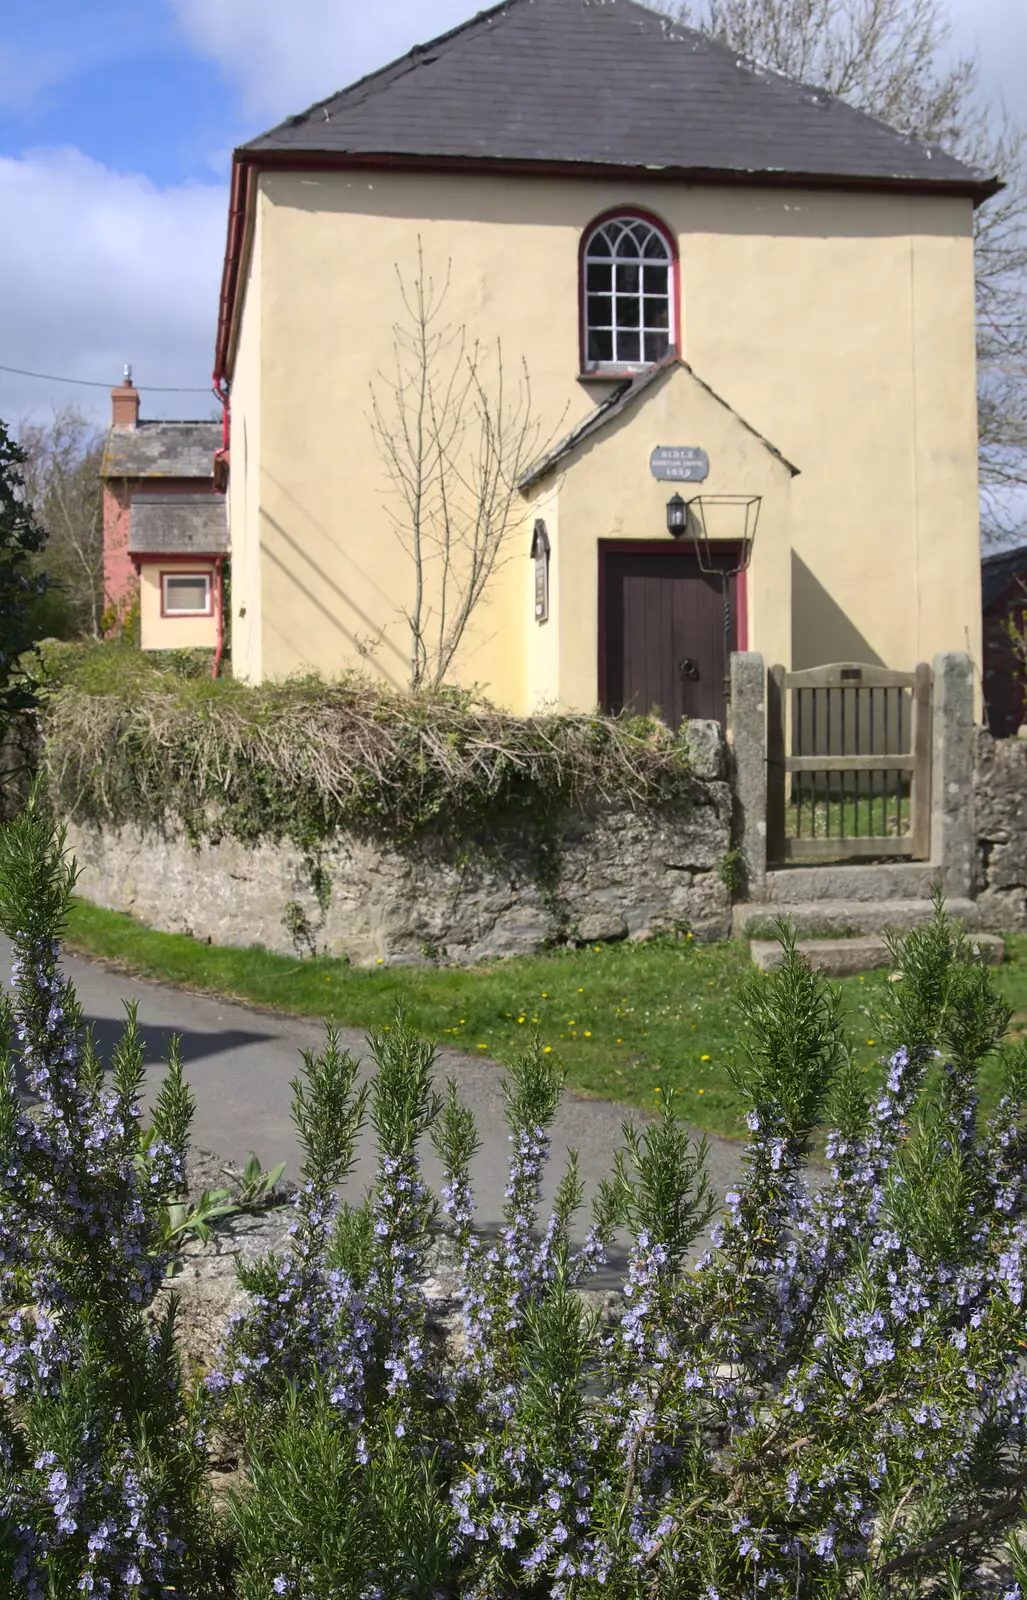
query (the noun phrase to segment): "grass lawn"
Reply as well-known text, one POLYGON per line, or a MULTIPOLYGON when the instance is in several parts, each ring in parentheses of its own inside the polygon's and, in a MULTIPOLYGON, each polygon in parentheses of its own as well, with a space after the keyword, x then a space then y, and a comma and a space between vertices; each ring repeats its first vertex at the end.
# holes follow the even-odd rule
MULTIPOLYGON (((402 1003, 415 1027, 456 1048, 507 1061, 535 1030, 566 1067, 568 1084, 578 1092, 648 1108, 656 1093, 677 1092, 683 1116, 712 1132, 736 1136, 744 1132, 739 1102, 725 1069, 739 1041, 734 995, 740 979, 752 970, 745 943, 702 945, 689 940, 596 946, 513 959, 473 968, 356 968, 329 958, 301 959, 250 949, 216 948, 188 937, 154 932, 127 916, 79 902, 74 905, 67 936, 70 949, 118 963, 129 972, 282 1011, 333 1018, 341 1025, 366 1028, 389 1023, 402 1003)), ((879 1059, 870 1018, 887 987, 886 973, 875 973, 841 982, 848 1031, 859 1061, 873 1074, 879 1059)), ((1010 961, 995 973, 997 985, 1027 1031, 1027 936, 1008 940, 1010 961)), ((986 1069, 981 1091, 985 1108, 995 1100, 997 1064, 986 1069)))

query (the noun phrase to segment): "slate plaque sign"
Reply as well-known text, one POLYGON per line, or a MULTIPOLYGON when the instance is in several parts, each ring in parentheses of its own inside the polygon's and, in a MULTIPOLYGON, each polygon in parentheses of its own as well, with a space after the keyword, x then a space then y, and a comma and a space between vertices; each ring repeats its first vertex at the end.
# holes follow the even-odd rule
POLYGON ((653 450, 650 457, 650 469, 652 476, 658 480, 689 482, 700 482, 706 479, 709 473, 709 459, 705 451, 697 447, 675 446, 662 446, 653 450))

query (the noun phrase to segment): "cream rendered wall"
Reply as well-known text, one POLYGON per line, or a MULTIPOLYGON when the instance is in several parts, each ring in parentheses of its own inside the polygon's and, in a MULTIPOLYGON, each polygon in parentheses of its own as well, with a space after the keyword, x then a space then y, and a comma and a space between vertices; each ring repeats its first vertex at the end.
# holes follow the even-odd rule
POLYGON ((233 675, 247 681, 260 681, 262 674, 261 491, 262 300, 263 296, 262 250, 264 201, 258 192, 255 217, 250 271, 245 288, 238 351, 231 384, 231 466, 228 497, 228 513, 231 554, 231 650, 233 675))
MULTIPOLYGON (((584 416, 605 388, 578 379, 578 245, 590 219, 616 205, 643 205, 664 219, 678 239, 682 265, 683 353, 699 374, 802 469, 792 493, 794 664, 856 656, 902 668, 943 648, 980 650, 971 214, 969 201, 659 184, 354 171, 260 176, 260 247, 249 274, 260 279, 260 353, 254 357, 255 320, 248 302, 239 355, 248 419, 254 404, 246 363, 259 360, 260 419, 261 671, 274 677, 308 666, 328 672, 368 663, 394 684, 407 680, 411 570, 388 519, 387 483, 369 428, 369 387, 390 364, 391 324, 401 314, 395 264, 411 279, 420 237, 428 269, 440 280, 451 262, 450 316, 486 343, 501 336, 510 372, 524 357, 546 431, 562 433, 584 416)), ((524 619, 529 521, 517 552, 467 636, 458 671, 518 710, 530 700, 524 619)), ((651 493, 645 459, 634 464, 624 492, 651 493)), ((256 539, 257 512, 248 502, 245 541, 256 539)), ((753 577, 753 625, 760 603, 753 577)))
MULTIPOLYGON (((748 579, 748 647, 775 661, 789 650, 791 630, 791 580, 789 530, 792 471, 730 411, 680 366, 669 370, 623 414, 575 450, 560 472, 558 492, 560 538, 554 542, 553 561, 563 602, 560 608, 558 699, 565 705, 591 707, 598 699, 598 540, 657 539, 666 534, 666 501, 678 489, 686 499, 699 492, 715 495, 742 491, 763 497, 748 579), (710 477, 700 485, 677 485, 653 479, 648 470, 649 453, 659 444, 700 442, 711 458, 710 477)), ((736 531, 721 521, 720 535, 728 537, 736 531)))
POLYGON ((161 613, 161 573, 167 571, 211 572, 213 592, 215 563, 201 559, 164 564, 160 560, 140 562, 140 645, 143 650, 186 648, 215 648, 217 641, 216 615, 163 617, 161 613))
POLYGON ((692 228, 682 245, 687 354, 695 367, 802 469, 792 500, 795 561, 793 667, 852 657, 905 669, 941 650, 968 650, 980 662, 980 594, 972 227, 970 202, 915 197, 751 194, 745 213, 731 217, 708 196, 693 209, 692 228))

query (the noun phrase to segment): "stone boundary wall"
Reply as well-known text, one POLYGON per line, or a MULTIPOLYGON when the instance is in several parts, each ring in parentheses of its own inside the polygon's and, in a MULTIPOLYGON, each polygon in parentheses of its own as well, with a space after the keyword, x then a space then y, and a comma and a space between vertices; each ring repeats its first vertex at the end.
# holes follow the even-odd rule
POLYGON ((432 841, 399 850, 350 835, 340 836, 322 856, 332 884, 327 911, 318 906, 300 850, 288 844, 248 847, 231 840, 194 846, 186 838, 129 828, 111 831, 73 823, 68 842, 80 869, 78 893, 99 906, 133 914, 149 926, 233 946, 259 945, 290 954, 303 945, 362 964, 414 964, 434 960, 466 962, 531 952, 558 939, 595 942, 688 928, 703 941, 724 938, 730 934, 731 898, 718 870, 731 847, 733 803, 721 730, 716 723, 695 722, 686 730, 696 786, 687 810, 638 812, 606 806, 569 818, 557 843, 553 873, 546 882, 515 832, 498 852, 461 862, 432 841))
POLYGON ((977 923, 981 930, 1000 932, 1027 930, 1027 740, 1016 738, 995 739, 981 728, 976 733, 973 810, 977 847, 975 890, 977 923))

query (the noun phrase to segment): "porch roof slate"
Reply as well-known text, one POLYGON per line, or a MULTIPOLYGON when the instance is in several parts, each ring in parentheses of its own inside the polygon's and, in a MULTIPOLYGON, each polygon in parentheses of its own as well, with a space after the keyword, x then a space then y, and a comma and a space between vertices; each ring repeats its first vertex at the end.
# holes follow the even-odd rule
POLYGON ((777 458, 793 477, 798 476, 801 470, 701 378, 687 362, 676 356, 671 356, 617 385, 588 415, 549 452, 518 480, 517 488, 525 493, 552 471, 585 440, 599 432, 636 403, 659 379, 676 368, 682 369, 708 394, 735 417, 739 423, 763 445, 770 454, 777 458))
POLYGON ((128 551, 136 555, 214 555, 227 553, 229 546, 226 501, 222 495, 136 495, 131 504, 128 551))
POLYGON ((783 182, 790 178, 874 187, 912 186, 954 190, 981 201, 999 184, 941 149, 850 106, 836 97, 745 58, 722 43, 632 0, 505 0, 500 4, 283 122, 241 148, 256 158, 314 153, 324 156, 435 158, 640 169, 652 174, 732 175, 750 182, 783 182))

